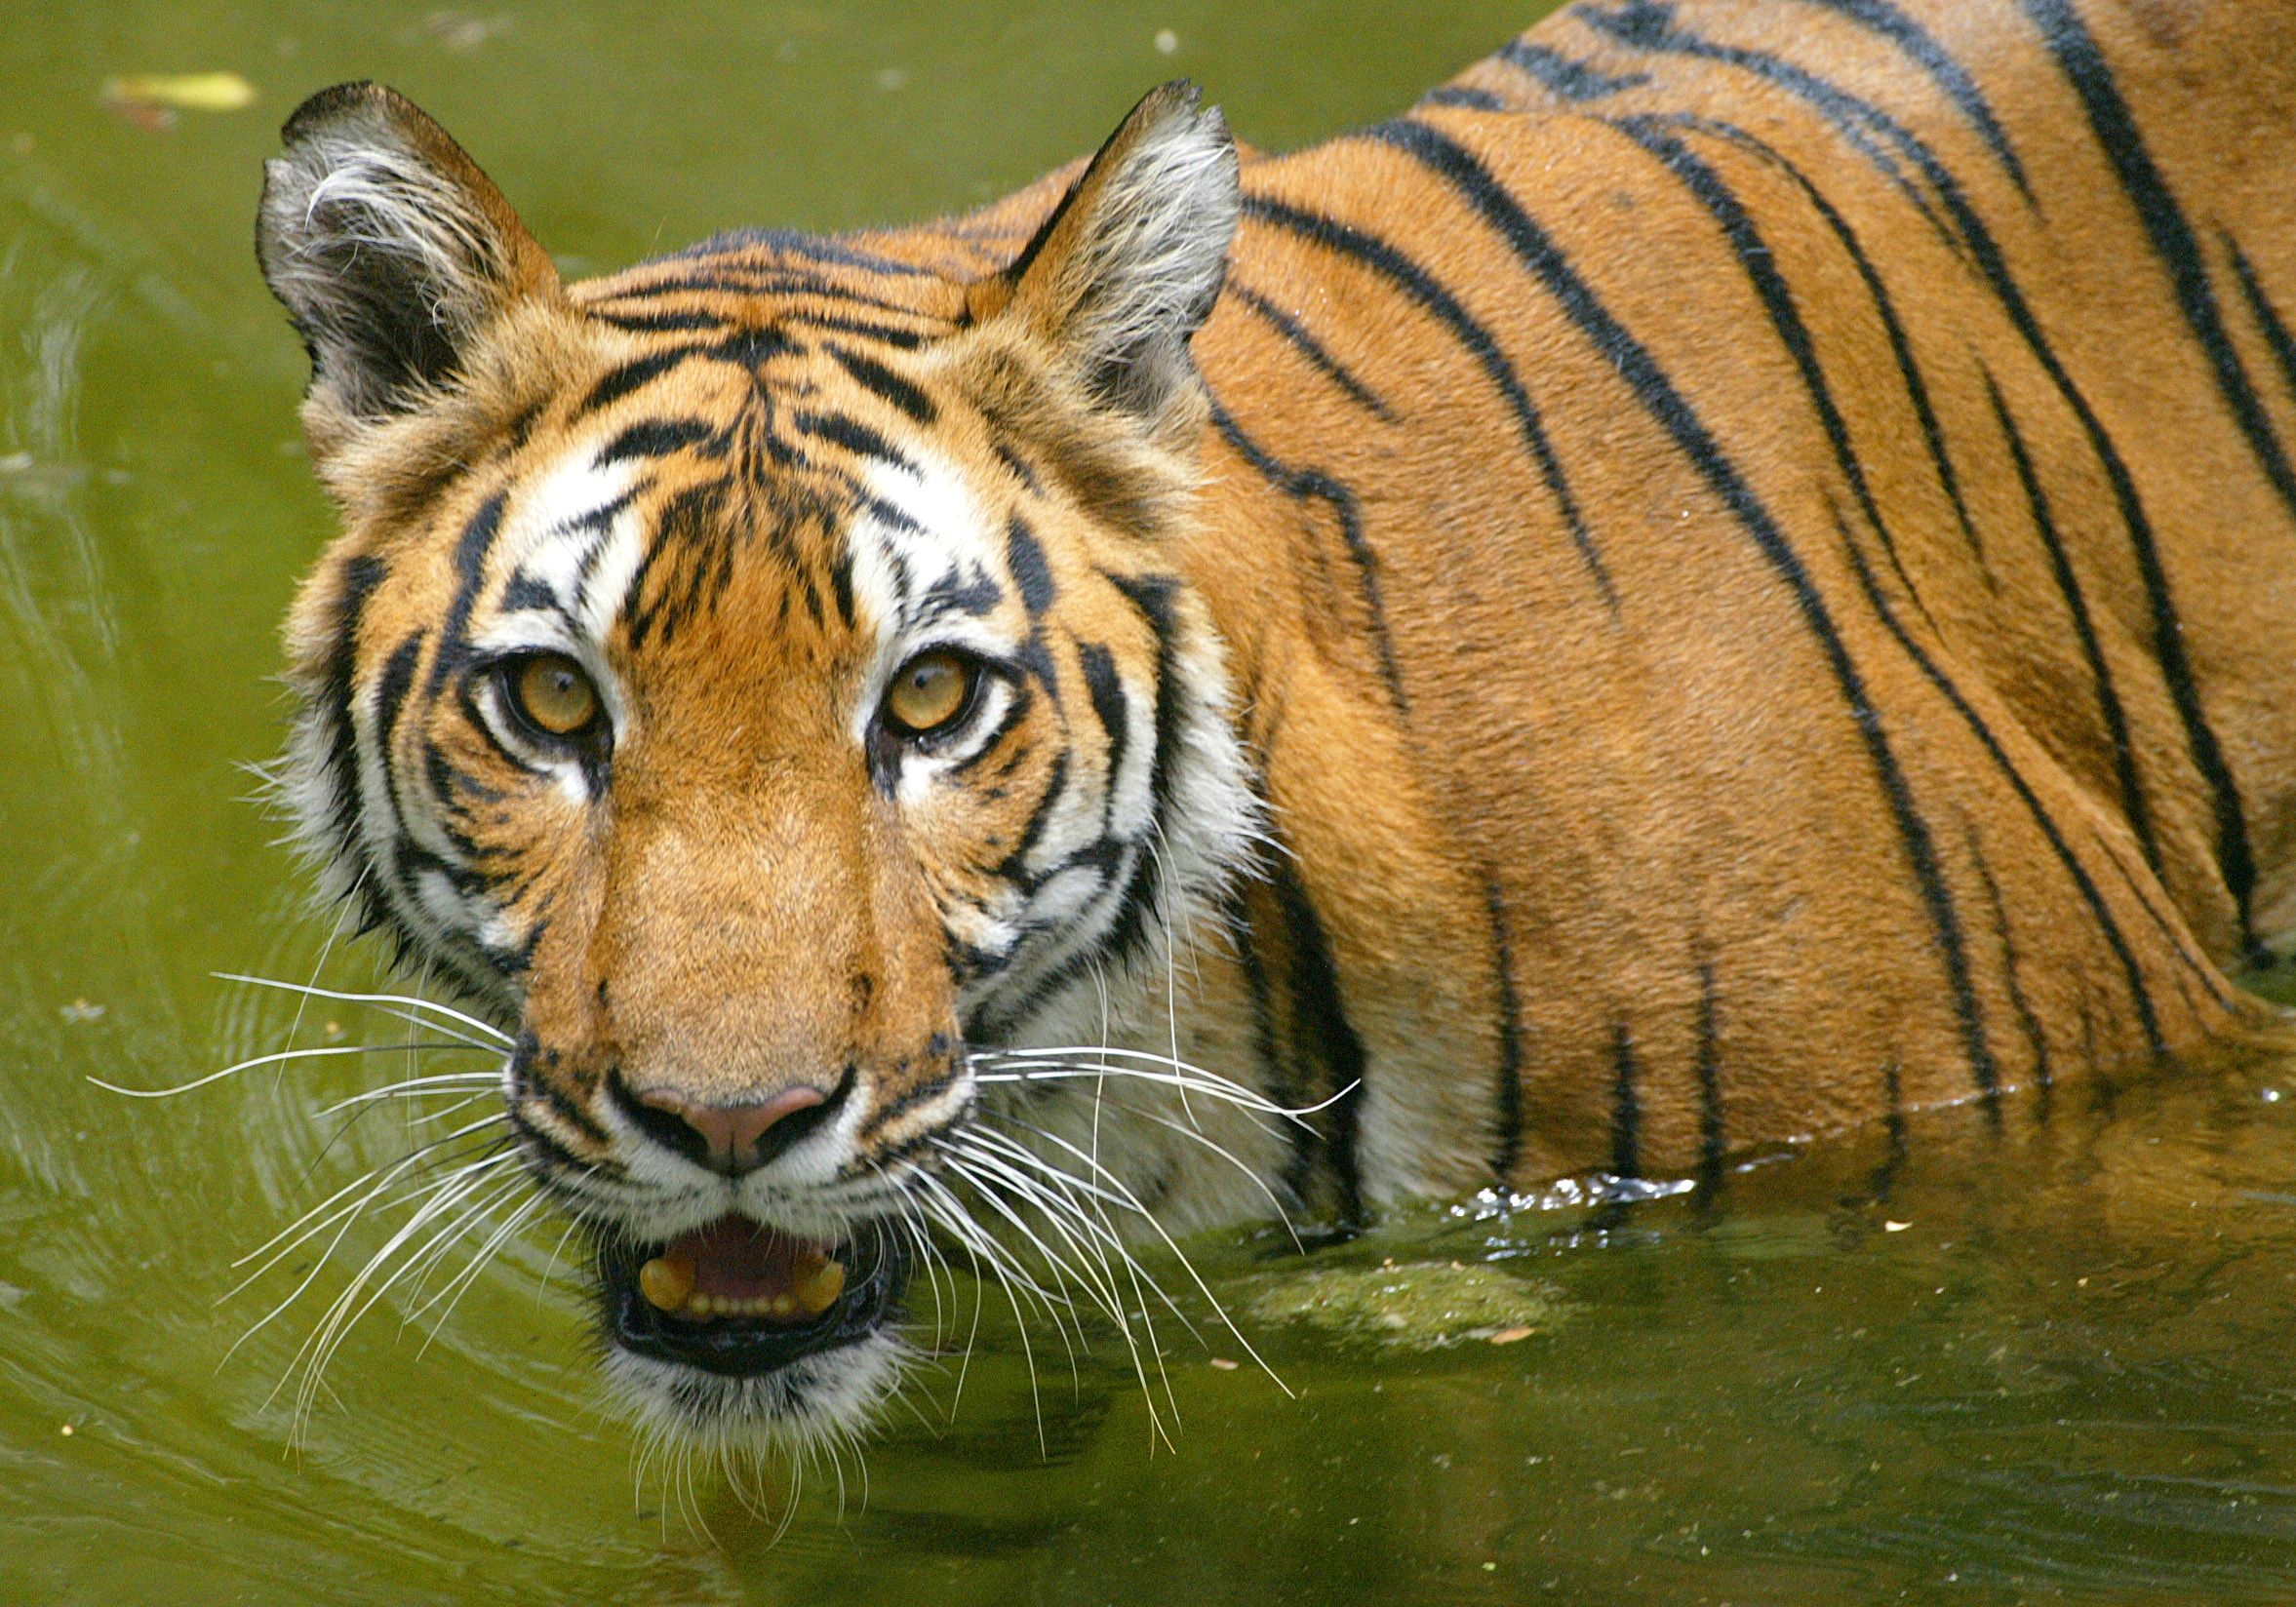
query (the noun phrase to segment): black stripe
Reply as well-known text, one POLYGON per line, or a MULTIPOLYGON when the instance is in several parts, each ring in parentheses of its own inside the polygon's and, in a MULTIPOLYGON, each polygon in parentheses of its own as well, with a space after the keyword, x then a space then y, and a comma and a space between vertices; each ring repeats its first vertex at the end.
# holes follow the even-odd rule
MULTIPOLYGON (((1805 99, 1846 134, 1845 118, 1855 115, 1880 130, 1916 164, 1951 216, 1967 251, 2025 343, 2078 417, 2113 488, 2153 614, 2155 654, 2184 729, 2193 764, 2211 789, 2220 870, 2235 903, 2241 946, 2256 953, 2250 911, 2256 874, 2239 794, 2199 698, 2164 568, 2134 481, 2111 438, 2048 343, 1986 227, 1952 174, 1925 145, 1877 108, 1769 55, 1716 46, 1671 28, 1671 9, 1639 1, 1616 14, 1573 13, 1639 46, 1722 60, 1755 72, 1805 99)), ((1923 198, 1909 190, 1909 198, 1929 217, 1923 198)))
POLYGON ((1008 568, 1018 589, 1027 611, 1032 618, 1040 616, 1049 608, 1056 596, 1056 586, 1042 545, 1037 541, 1027 521, 1017 512, 1009 517, 1007 558, 1008 568))
POLYGON ((1639 1088, 1640 1072, 1628 1024, 1622 1020, 1614 1028, 1611 1127, 1611 1153, 1607 1169, 1613 1177, 1624 1179, 1641 1177, 1641 1108, 1639 1088))
POLYGON ((1486 873, 1483 882, 1492 944, 1499 1048, 1493 1094, 1495 1140, 1490 1161, 1494 1182, 1504 1192, 1509 1186, 1521 1156, 1524 1118, 1522 1084, 1524 1073, 1521 1011, 1513 970, 1513 938, 1510 919, 1498 881, 1486 873))
POLYGON ((572 413, 568 422, 574 422, 604 409, 681 367, 686 362, 696 359, 732 364, 754 372, 761 364, 775 356, 784 355, 795 349, 789 337, 774 327, 743 327, 732 330, 723 340, 712 344, 685 343, 647 353, 612 369, 597 380, 572 413))
POLYGON ((648 353, 624 363, 610 371, 594 383, 570 417, 570 423, 602 410, 680 366, 688 360, 701 356, 709 349, 700 345, 685 344, 648 353))
POLYGON ((2296 400, 2296 340, 2265 292, 2248 259, 2229 234, 2222 234, 2221 239, 2229 255, 2245 299, 2278 366, 2291 398, 2296 400))
POLYGON ((981 571, 968 568, 945 575, 933 582, 917 602, 910 623, 913 628, 949 613, 959 613, 978 617, 993 613, 1005 601, 1006 594, 996 581, 981 571))
POLYGON ((562 1120, 604 1150, 611 1150, 613 1146, 609 1133, 585 1109, 547 1076, 532 1076, 526 1079, 525 1086, 543 1101, 562 1120))
POLYGON ((2049 559, 2056 583, 2066 602, 2111 741, 2122 809, 2154 873, 2165 878, 2147 801, 2137 770, 2125 715, 2094 627, 2087 603, 2054 522, 2051 507, 2025 442, 1990 371, 1980 362, 1980 371, 1995 416, 2007 444, 2034 526, 2049 559))
POLYGON ((2124 863, 2111 837, 2100 836, 2097 843, 2113 867, 2187 972, 2198 978, 2215 1000, 2229 1012, 2237 1014, 2254 999, 2225 980, 2217 967, 2194 947, 2192 937, 2158 880, 2148 876, 2142 880, 2124 863))
MULTIPOLYGON (((1153 686, 1153 749, 1150 759, 1150 832, 1160 832, 1169 814, 1173 763, 1179 747, 1186 693, 1178 664, 1178 624, 1172 608, 1173 582, 1158 575, 1133 576, 1111 573, 1108 578, 1147 622, 1156 640, 1156 659, 1153 686)), ((1117 920, 1111 926, 1108 941, 1112 950, 1127 960, 1138 959, 1149 934, 1147 917, 1159 907, 1163 869, 1159 854, 1138 852, 1117 920)))
POLYGON ((1970 517, 1944 435, 1909 336, 1882 281, 1851 226, 1801 169, 1767 142, 1733 125, 1694 117, 1671 120, 1730 140, 1756 152, 1791 178, 1824 218, 1856 268, 1882 324, 1910 402, 1915 411, 1928 454, 1963 535, 1981 571, 1990 574, 1983 543, 1970 517))
POLYGON ((923 390, 871 358, 832 342, 827 348, 837 361, 861 385, 922 425, 932 425, 938 417, 938 408, 923 390))
POLYGON ((640 649, 655 627, 662 629, 664 646, 701 606, 712 566, 707 562, 721 538, 716 523, 727 490, 726 482, 714 481, 690 485, 665 502, 657 516, 654 537, 631 574, 617 612, 624 618, 631 650, 640 649), (665 576, 650 603, 644 597, 657 563, 665 565, 665 576), (674 590, 675 578, 668 575, 667 567, 682 560, 686 566, 685 583, 674 590))
POLYGON ((1246 434, 1215 397, 1211 409, 1212 422, 1223 438, 1261 475, 1295 500, 1320 499, 1331 508, 1337 520, 1342 540, 1354 568, 1370 625, 1381 677, 1392 704, 1401 716, 1409 707, 1386 616, 1376 553, 1363 533, 1359 509, 1354 493, 1344 484, 1318 470, 1291 468, 1272 456, 1246 434))
POLYGON ((485 500, 466 524, 452 555, 457 580, 427 681, 427 691, 435 697, 460 657, 470 618, 485 581, 487 562, 499 529, 507 492, 498 490, 485 500))
POLYGON ((728 320, 715 314, 698 311, 663 311, 629 313, 610 311, 603 308, 585 308, 585 317, 631 333, 653 333, 723 332, 728 326, 728 320))
POLYGON ((1265 321, 1314 368, 1339 388, 1349 399, 1388 422, 1395 416, 1387 405, 1327 350, 1296 318, 1281 309, 1257 292, 1231 280, 1229 291, 1238 302, 1265 321))
POLYGON ((1449 182, 1509 245, 1678 447, 1743 529, 1786 586, 1837 682, 1894 822, 1940 951, 1966 1057, 1980 1089, 1994 1087, 1998 1074, 1969 969, 1960 922, 1931 839, 1882 725, 1820 592, 1770 515, 1688 403, 1639 340, 1604 307, 1535 222, 1471 155, 1431 128, 1406 121, 1374 127, 1367 135, 1405 152, 1449 182))
POLYGON ((1862 589, 1884 627, 1940 694, 1944 696, 1984 748, 1999 773, 2011 785, 2083 900, 2119 963, 2134 1005, 2154 1053, 2165 1053, 2165 1045, 2142 968, 2096 885, 2031 787, 2011 762, 1989 727, 1957 687, 1902 627, 1845 529, 1839 532, 1862 589))
POLYGON ((745 326, 732 332, 723 340, 703 350, 702 355, 709 359, 742 368, 752 373, 771 359, 803 351, 803 343, 795 341, 776 326, 745 326))
POLYGON ((1711 960, 1702 960, 1698 966, 1699 985, 1694 1070, 1699 1101, 1699 1156, 1697 1183, 1701 1192, 1710 1195, 1720 1187, 1728 1147, 1720 1079, 1719 1011, 1715 969, 1711 960))
POLYGON ((840 621, 849 630, 853 629, 857 622, 852 577, 853 562, 850 548, 840 547, 830 562, 830 575, 833 598, 840 621))
POLYGON ((1546 46, 1519 38, 1509 42, 1496 53, 1496 58, 1531 77, 1550 93, 1566 101, 1582 102, 1613 95, 1648 83, 1648 74, 1614 75, 1564 56, 1546 46))
POLYGON ((1999 885, 1985 856, 1975 824, 1964 822, 1969 860, 1978 873, 1990 906, 2001 953, 2003 982, 2013 1009, 2034 1057, 2034 1073, 2037 1085, 2044 1089, 2052 1084, 2053 1077, 2046 1033, 2024 993, 2019 976, 2018 957, 1999 885))
POLYGON ((1537 410, 1495 337, 1428 271, 1387 242, 1361 229, 1269 197, 1247 193, 1243 205, 1244 216, 1292 232, 1383 277, 1445 325, 1479 364, 1508 406, 1545 484, 1563 515, 1565 527, 1606 605, 1615 611, 1618 599, 1537 410))
POLYGON ((995 757, 1002 749, 1007 739, 1024 721, 1033 707, 1035 692, 1029 685, 1021 684, 1016 686, 1006 709, 996 725, 970 753, 950 765, 944 774, 950 777, 964 777, 995 757))
POLYGON ((550 924, 547 913, 551 904, 550 898, 546 896, 524 937, 515 949, 503 950, 490 947, 489 953, 507 973, 514 976, 528 974, 532 969, 534 958, 550 924))
POLYGON ((2093 133, 2140 217, 2189 328, 2214 371, 2217 387, 2285 508, 2296 514, 2296 474, 2272 431, 2270 421, 2222 322, 2199 246, 2166 180, 2150 156, 2133 114, 2119 96, 2109 64, 2078 15, 2065 0, 2024 0, 2024 4, 2081 101, 2093 133))
POLYGON ((781 303, 773 309, 775 317, 788 317, 799 311, 791 302, 809 297, 847 307, 922 320, 934 316, 902 301, 869 294, 854 287, 835 285, 778 268, 722 260, 697 265, 693 270, 661 276, 614 294, 613 301, 657 299, 665 296, 721 294, 753 299, 771 297, 781 303))
MULTIPOLYGON (((343 563, 323 685, 322 716, 330 725, 328 769, 335 796, 334 833, 346 845, 356 840, 362 795, 352 707, 357 686, 357 643, 369 602, 387 575, 387 568, 379 558, 362 554, 343 563)), ((380 914, 371 888, 366 895, 370 920, 380 914)))
MULTIPOLYGON (((1313 1102, 1312 1097, 1293 1082, 1288 1061, 1278 1052, 1270 979, 1245 897, 1240 893, 1230 895, 1226 924, 1236 935, 1236 950, 1249 1004, 1255 1057, 1261 1073, 1259 1084, 1274 1102, 1287 1109, 1299 1109, 1313 1102)), ((1307 1120, 1283 1122, 1289 1148, 1282 1175, 1287 1191, 1294 1201, 1305 1205, 1319 1141, 1319 1130, 1307 1120)))
POLYGON ((600 467, 628 459, 658 457, 710 439, 714 433, 712 426, 698 419, 643 420, 622 430, 599 451, 593 462, 600 467))
POLYGON ((609 502, 591 510, 564 527, 565 533, 586 532, 589 537, 575 569, 574 597, 577 608, 583 599, 608 547, 608 537, 615 521, 636 502, 637 498, 653 488, 654 480, 650 476, 641 476, 609 502))
POLYGON ((1815 0, 1819 3, 1886 37, 1935 81, 1977 132, 2028 201, 2034 199, 2027 176, 2006 136, 1972 76, 1920 22, 1888 0, 1815 0))
POLYGON ((992 442, 992 451, 1027 491, 1033 494, 1041 493, 1041 485, 1034 470, 1007 441, 992 442))
POLYGON ((930 270, 861 248, 838 237, 811 234, 792 229, 748 226, 723 231, 654 260, 673 261, 760 251, 812 264, 854 268, 894 277, 932 277, 930 270))
MULTIPOLYGON (((1068 750, 1064 747, 1055 750, 1045 788, 1014 847, 995 869, 996 876, 1032 889, 1036 882, 1026 867, 1026 860, 1041 841, 1051 815, 1065 794, 1069 763, 1068 750)), ((1053 690, 1048 682, 1047 691, 1053 690)))
POLYGON ((1665 164, 1720 225, 1779 338, 1794 363, 1840 469, 1868 523, 1879 537, 1893 571, 1918 609, 1927 618, 1927 610, 1898 553, 1894 537, 1872 494, 1861 462, 1817 357, 1813 339, 1801 317, 1791 290, 1774 263, 1771 251, 1742 204, 1715 170, 1647 118, 1625 118, 1611 124, 1665 164))
POLYGON ((790 308, 784 313, 788 321, 812 328, 873 340, 901 349, 913 349, 925 344, 929 336, 925 332, 894 327, 872 321, 803 308, 790 308))
POLYGON ((875 429, 844 413, 799 411, 792 413, 790 422, 799 430, 859 455, 888 461, 913 473, 917 472, 911 460, 875 429))
POLYGON ((377 747, 376 759, 383 767, 387 781, 390 771, 390 746, 404 705, 413 686, 415 669, 426 639, 426 631, 418 629, 398 645, 387 659, 376 686, 374 721, 377 747))
POLYGON ((513 576, 503 592, 499 606, 504 612, 533 611, 560 611, 558 595, 548 583, 522 570, 513 576))
POLYGON ((1883 1067, 1884 1129, 1886 1146, 1883 1159, 1876 1168, 1870 1184, 1872 1194, 1877 1202, 1888 1198, 1908 1154, 1909 1130, 1903 1097, 1901 1068, 1893 1059, 1883 1067))
POLYGON ((1925 153, 1911 134, 1880 107, 1771 53, 1716 44, 1677 28, 1673 4, 1647 0, 1629 0, 1614 11, 1603 12, 1581 5, 1570 15, 1634 49, 1688 56, 1749 71, 1808 103, 1848 144, 1883 175, 1937 231, 1946 233, 1925 196, 1874 137, 1877 134, 1920 166, 1925 153))
POLYGON ((870 1142, 886 1127, 916 1109, 945 1095, 949 1089, 963 1075, 966 1064, 960 1052, 941 1075, 926 1079, 893 1099, 880 1104, 865 1119, 855 1133, 853 1142, 856 1146, 870 1142))
POLYGON ((1098 155, 1065 191, 1003 271, 1003 278, 1009 283, 1017 283, 1026 273, 1077 200, 1086 178, 1089 177, 1098 155))
POLYGON ((1342 1222, 1354 1228, 1366 1222, 1358 1150, 1366 1058, 1360 1039, 1348 1020, 1338 973, 1315 906, 1287 861, 1278 860, 1270 880, 1284 924, 1291 963, 1289 981, 1295 1014, 1294 1058, 1311 1056, 1323 1075, 1315 1078, 1295 1077, 1294 1086, 1320 1086, 1329 1099, 1327 1151, 1332 1164, 1342 1222))
POLYGON ((1078 642, 1077 650, 1091 708, 1108 741, 1105 771, 1107 796, 1104 801, 1107 810, 1113 812, 1118 783, 1128 741, 1128 699, 1107 647, 1096 643, 1078 642))
POLYGON ((574 1195, 558 1173, 586 1174, 603 1167, 620 1176, 621 1168, 603 1159, 586 1156, 574 1151, 519 1110, 515 1104, 506 1109, 506 1118, 518 1136, 548 1164, 539 1175, 545 1188, 566 1189, 565 1199, 583 1208, 595 1209, 595 1202, 574 1195))
POLYGON ((1504 101, 1487 92, 1461 86, 1445 85, 1431 91, 1421 98, 1421 103, 1489 112, 1501 112, 1509 109, 1504 101))

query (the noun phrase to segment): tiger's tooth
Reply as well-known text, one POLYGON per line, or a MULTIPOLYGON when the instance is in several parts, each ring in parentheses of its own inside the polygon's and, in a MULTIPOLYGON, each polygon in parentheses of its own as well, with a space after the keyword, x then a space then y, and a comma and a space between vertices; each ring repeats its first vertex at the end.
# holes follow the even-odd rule
POLYGON ((695 1270, 691 1260, 683 1256, 666 1255, 649 1260, 640 1268, 638 1280, 641 1292, 650 1305, 664 1313, 675 1313, 686 1307, 693 1292, 695 1280, 695 1270))
POLYGON ((794 1267, 793 1291, 797 1308, 810 1317, 821 1315, 841 1295, 846 1283, 846 1270, 840 1262, 821 1257, 816 1265, 809 1267, 803 1262, 794 1267))

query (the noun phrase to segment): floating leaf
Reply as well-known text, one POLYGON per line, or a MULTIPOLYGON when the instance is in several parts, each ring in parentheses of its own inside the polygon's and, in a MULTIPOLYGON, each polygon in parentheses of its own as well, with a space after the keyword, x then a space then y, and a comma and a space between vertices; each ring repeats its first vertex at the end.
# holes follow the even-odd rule
POLYGON ((255 102, 256 91, 251 83, 237 72, 222 71, 188 74, 148 74, 109 79, 102 89, 105 102, 119 108, 145 107, 203 112, 229 112, 243 109, 255 102))

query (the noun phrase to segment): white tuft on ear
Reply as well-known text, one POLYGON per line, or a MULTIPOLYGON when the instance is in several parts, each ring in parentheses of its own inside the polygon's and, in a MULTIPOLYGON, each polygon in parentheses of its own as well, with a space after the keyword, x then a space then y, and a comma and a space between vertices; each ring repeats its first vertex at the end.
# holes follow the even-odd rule
POLYGON ((556 270, 490 180, 434 121, 395 93, 368 83, 322 91, 299 106, 282 130, 286 152, 268 163, 257 225, 257 256, 267 283, 289 311, 312 357, 314 396, 326 394, 352 418, 374 418, 393 412, 452 376, 470 334, 522 297, 556 292, 556 270))
POLYGON ((1009 315, 1024 318, 1098 399, 1154 423, 1196 383, 1187 344, 1217 299, 1240 209, 1238 155, 1219 110, 1204 107, 1195 85, 1179 80, 1153 91, 1133 109, 1005 275, 1009 315))

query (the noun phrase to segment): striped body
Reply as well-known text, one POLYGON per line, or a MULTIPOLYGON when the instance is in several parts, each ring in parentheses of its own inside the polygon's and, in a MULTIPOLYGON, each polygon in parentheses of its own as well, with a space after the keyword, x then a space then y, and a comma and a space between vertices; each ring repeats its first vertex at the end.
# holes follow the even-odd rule
POLYGON ((2253 1011, 2219 969, 2291 936, 2291 780, 2296 778, 2296 189, 2277 136, 2296 116, 2296 28, 2275 9, 2223 6, 2151 30, 2055 6, 1842 4, 1573 7, 1391 123, 1297 155, 1250 164, 1229 294, 1196 348, 1221 411, 1197 572, 1228 637, 1290 869, 1246 896, 1282 1085, 1306 1092, 1364 1078, 1362 1101, 1326 1135, 1344 1186, 1382 1195, 1599 1168, 1629 1174, 1712 1167, 1728 1149, 2185 1052, 2253 1011))

